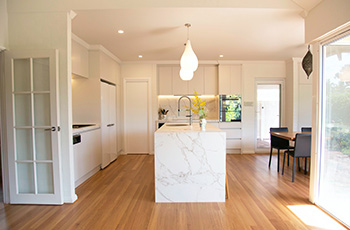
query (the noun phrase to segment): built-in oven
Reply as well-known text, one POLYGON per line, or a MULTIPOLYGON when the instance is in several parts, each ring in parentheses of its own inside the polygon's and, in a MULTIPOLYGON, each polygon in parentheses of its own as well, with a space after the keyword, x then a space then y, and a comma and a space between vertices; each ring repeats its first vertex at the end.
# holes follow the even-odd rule
POLYGON ((241 120, 241 95, 219 95, 219 110, 220 108, 219 114, 220 122, 240 122, 241 120))

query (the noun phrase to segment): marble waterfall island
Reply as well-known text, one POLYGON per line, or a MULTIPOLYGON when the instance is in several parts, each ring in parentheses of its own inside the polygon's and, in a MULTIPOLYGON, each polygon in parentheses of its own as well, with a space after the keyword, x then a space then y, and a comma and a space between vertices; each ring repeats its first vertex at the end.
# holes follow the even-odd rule
POLYGON ((226 133, 208 123, 205 131, 201 131, 198 123, 195 123, 191 126, 172 126, 168 122, 155 132, 155 202, 225 202, 226 151, 226 133))

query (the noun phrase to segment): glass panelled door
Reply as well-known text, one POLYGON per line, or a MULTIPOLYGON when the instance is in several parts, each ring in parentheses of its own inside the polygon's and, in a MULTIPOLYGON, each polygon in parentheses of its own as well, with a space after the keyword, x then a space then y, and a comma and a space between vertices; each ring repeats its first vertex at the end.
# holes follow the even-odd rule
POLYGON ((281 95, 281 84, 257 84, 256 122, 256 149, 263 149, 270 148, 270 127, 280 127, 281 95))
POLYGON ((350 227, 350 216, 349 212, 350 202, 350 111, 350 35, 342 37, 327 44, 323 45, 322 50, 323 56, 321 98, 321 136, 319 178, 319 187, 317 204, 350 227))
POLYGON ((6 60, 7 107, 9 138, 9 151, 10 203, 54 204, 62 204, 62 199, 59 165, 59 149, 57 98, 57 75, 56 66, 57 56, 56 51, 26 51, 24 52, 8 52, 6 60))

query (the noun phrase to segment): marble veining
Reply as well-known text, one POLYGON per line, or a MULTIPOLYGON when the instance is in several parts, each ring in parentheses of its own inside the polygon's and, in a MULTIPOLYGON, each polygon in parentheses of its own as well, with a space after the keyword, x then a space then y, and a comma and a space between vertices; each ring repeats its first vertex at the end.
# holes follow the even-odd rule
POLYGON ((156 202, 225 202, 225 196, 226 144, 226 133, 215 127, 209 124, 206 131, 201 131, 198 124, 193 124, 192 130, 187 127, 172 127, 166 126, 155 133, 155 196, 156 202))

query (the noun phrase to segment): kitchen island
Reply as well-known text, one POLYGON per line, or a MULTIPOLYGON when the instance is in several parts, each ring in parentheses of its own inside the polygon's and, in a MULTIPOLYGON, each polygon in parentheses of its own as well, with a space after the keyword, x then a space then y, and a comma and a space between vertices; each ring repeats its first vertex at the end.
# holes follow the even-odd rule
POLYGON ((226 163, 226 133, 212 125, 208 123, 205 131, 200 130, 199 123, 195 123, 189 126, 167 123, 155 132, 155 202, 225 202, 225 185, 226 163))

